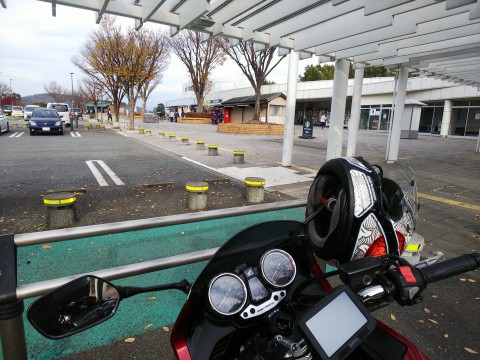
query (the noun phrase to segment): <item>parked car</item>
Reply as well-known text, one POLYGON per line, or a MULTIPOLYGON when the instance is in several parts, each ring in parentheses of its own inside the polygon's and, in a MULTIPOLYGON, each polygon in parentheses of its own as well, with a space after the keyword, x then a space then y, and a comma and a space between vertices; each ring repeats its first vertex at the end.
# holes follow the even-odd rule
POLYGON ((4 105, 2 109, 4 116, 11 116, 12 110, 12 105, 4 105))
POLYGON ((11 116, 17 118, 21 117, 22 119, 24 115, 24 108, 20 106, 13 106, 11 116))
POLYGON ((31 116, 34 109, 40 107, 37 105, 26 105, 24 109, 24 119, 27 120, 28 120, 29 116, 31 116))
POLYGON ((29 120, 29 129, 30 135, 41 133, 55 133, 63 135, 64 131, 62 120, 62 116, 55 109, 35 108, 32 113, 29 120))
POLYGON ((68 104, 62 103, 47 103, 47 109, 55 109, 62 118, 62 122, 66 124, 70 124, 70 109, 68 104))
POLYGON ((82 117, 83 116, 83 112, 82 109, 78 108, 74 108, 71 112, 70 110, 70 119, 73 119, 74 116, 78 117, 82 117))
POLYGON ((4 132, 8 132, 9 130, 9 124, 7 119, 2 110, 0 108, 0 135, 4 132))

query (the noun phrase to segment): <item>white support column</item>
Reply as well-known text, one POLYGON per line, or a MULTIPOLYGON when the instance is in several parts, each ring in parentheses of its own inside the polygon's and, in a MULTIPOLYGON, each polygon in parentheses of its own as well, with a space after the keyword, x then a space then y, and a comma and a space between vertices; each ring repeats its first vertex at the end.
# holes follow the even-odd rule
POLYGON ((342 155, 342 148, 343 126, 345 114, 346 99, 348 83, 349 63, 347 60, 342 59, 340 60, 336 60, 335 65, 331 110, 330 124, 328 137, 327 152, 327 161, 334 158, 341 157, 342 155))
POLYGON ((294 134, 295 110, 296 100, 296 92, 299 56, 298 52, 291 51, 289 55, 288 77, 287 90, 286 108, 284 126, 284 139, 283 143, 282 166, 290 167, 292 164, 293 140, 294 134))
POLYGON ((444 107, 444 111, 443 111, 441 127, 440 134, 441 137, 447 137, 449 132, 451 119, 452 107, 452 100, 445 100, 444 107))
POLYGON ((408 67, 402 66, 399 70, 396 93, 394 108, 394 114, 390 140, 389 145, 387 149, 387 163, 395 163, 398 159, 398 155, 400 143, 401 130, 403 119, 404 108, 405 102, 407 85, 408 79, 408 67))
POLYGON ((353 91, 352 101, 351 108, 351 114, 348 127, 349 128, 348 135, 348 139, 346 156, 355 156, 356 146, 356 142, 358 133, 360 117, 361 109, 361 100, 363 81, 365 65, 363 64, 355 64, 355 73, 353 91))

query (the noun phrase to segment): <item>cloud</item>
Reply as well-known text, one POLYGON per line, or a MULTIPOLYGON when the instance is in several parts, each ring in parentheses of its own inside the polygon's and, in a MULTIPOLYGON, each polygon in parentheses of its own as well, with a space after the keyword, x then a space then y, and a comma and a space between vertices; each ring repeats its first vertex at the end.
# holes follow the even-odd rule
MULTIPOLYGON (((69 73, 74 72, 74 88, 83 75, 71 62, 72 57, 77 55, 91 32, 98 28, 94 12, 60 5, 56 6, 57 17, 52 16, 51 4, 35 0, 16 0, 7 2, 7 9, 0 8, 0 35, 0 82, 9 85, 9 79, 12 79, 12 90, 23 96, 44 93, 44 84, 54 81, 66 89, 71 89, 71 77, 69 73)), ((169 66, 165 72, 162 82, 152 93, 146 108, 151 109, 159 103, 182 98, 182 86, 191 80, 184 66, 172 52, 169 66)), ((250 84, 233 61, 227 60, 223 66, 214 70, 212 74, 213 79, 230 79, 238 83, 242 81, 246 88, 250 84)), ((286 83, 288 70, 288 57, 268 76, 268 80, 278 83, 286 83)), ((118 18, 118 22, 125 28, 134 24, 133 19, 118 18)), ((303 73, 305 63, 316 63, 315 59, 301 61, 299 67, 299 73, 303 73)), ((147 23, 145 26, 155 29, 166 28, 165 26, 147 23)))

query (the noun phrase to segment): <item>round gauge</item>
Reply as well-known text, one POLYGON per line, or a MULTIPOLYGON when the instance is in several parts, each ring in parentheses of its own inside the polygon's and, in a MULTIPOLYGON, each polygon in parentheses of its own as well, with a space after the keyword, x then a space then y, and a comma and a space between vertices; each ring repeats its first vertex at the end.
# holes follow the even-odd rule
POLYGON ((261 257, 260 265, 264 279, 270 284, 275 287, 285 287, 292 283, 296 274, 296 266, 294 260, 286 251, 275 249, 267 252, 261 257))
POLYGON ((237 275, 230 273, 224 273, 217 276, 209 283, 208 296, 210 304, 214 310, 223 315, 231 315, 235 314, 241 310, 245 304, 247 299, 247 290, 245 284, 237 275))

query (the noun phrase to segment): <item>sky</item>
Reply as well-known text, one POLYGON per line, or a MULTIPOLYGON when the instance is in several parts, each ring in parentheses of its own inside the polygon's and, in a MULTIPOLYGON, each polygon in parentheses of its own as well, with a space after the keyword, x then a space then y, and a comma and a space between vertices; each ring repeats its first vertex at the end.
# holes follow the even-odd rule
MULTIPOLYGON (((71 91, 72 82, 70 73, 74 73, 73 78, 74 90, 83 77, 79 69, 74 66, 71 59, 77 55, 91 32, 97 28, 94 12, 61 5, 56 6, 57 17, 53 17, 50 3, 34 0, 9 0, 6 9, 0 7, 0 82, 12 87, 12 91, 23 96, 45 93, 44 85, 52 81, 71 91)), ((189 82, 189 76, 184 66, 172 52, 169 65, 164 74, 162 82, 152 93, 147 103, 147 110, 151 110, 159 103, 182 98, 182 86, 189 82)), ((212 72, 212 79, 226 81, 231 80, 249 87, 248 81, 233 61, 227 60, 225 64, 212 72)), ((266 78, 279 84, 287 82, 288 64, 288 56, 266 78)), ((308 64, 317 64, 317 59, 313 57, 299 62, 298 73, 302 74, 308 64)), ((119 18, 118 22, 125 28, 134 25, 134 19, 119 18)), ((153 29, 167 29, 159 24, 145 24, 153 29)))

